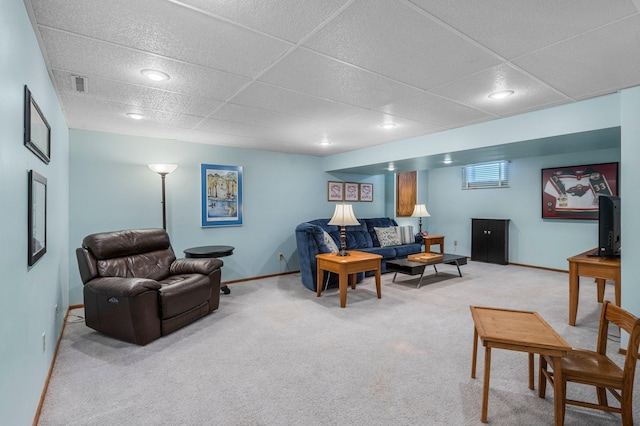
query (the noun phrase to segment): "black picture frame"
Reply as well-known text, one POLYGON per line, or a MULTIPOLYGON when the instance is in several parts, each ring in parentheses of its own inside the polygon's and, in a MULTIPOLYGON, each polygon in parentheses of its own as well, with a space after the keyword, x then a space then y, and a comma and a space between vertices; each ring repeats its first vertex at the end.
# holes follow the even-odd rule
POLYGON ((47 217, 47 179, 33 170, 30 170, 28 176, 28 265, 32 266, 46 253, 47 217))
POLYGON ((35 101, 26 84, 24 87, 24 145, 46 164, 50 164, 51 150, 51 128, 44 115, 35 101))

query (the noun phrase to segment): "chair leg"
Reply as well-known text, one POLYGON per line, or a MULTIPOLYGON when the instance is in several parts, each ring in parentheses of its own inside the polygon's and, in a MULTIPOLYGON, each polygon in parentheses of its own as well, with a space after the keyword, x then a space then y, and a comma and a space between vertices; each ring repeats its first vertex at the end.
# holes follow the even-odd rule
POLYGON ((621 403, 621 412, 622 422, 623 426, 633 426, 633 408, 631 398, 624 398, 624 394, 621 403))
POLYGON ((546 394, 546 387, 547 379, 544 373, 547 371, 547 363, 545 358, 542 354, 539 357, 539 383, 538 385, 539 389, 538 396, 541 398, 545 398, 546 394))
POLYGON ((607 392, 606 388, 602 387, 598 387, 596 388, 598 403, 603 406, 608 406, 607 396, 607 392))

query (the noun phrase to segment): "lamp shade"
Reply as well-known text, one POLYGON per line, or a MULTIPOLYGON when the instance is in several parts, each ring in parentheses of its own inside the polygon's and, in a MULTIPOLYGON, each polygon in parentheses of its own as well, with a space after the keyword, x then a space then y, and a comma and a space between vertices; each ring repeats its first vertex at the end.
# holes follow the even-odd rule
POLYGON ((334 213, 331 219, 328 223, 329 225, 346 226, 351 226, 360 225, 355 216, 351 204, 336 204, 334 213))
POLYGON ((175 164, 148 164, 148 167, 153 171, 157 173, 162 175, 163 174, 165 175, 171 173, 176 170, 178 166, 175 164))
POLYGON ((410 217, 429 217, 430 215, 427 210, 425 205, 423 204, 416 204, 413 212, 410 217))

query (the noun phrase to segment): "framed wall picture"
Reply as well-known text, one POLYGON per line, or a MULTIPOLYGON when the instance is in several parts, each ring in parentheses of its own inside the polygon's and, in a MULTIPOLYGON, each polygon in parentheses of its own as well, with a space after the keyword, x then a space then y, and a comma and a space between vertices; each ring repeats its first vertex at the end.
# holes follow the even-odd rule
POLYGON ((233 166, 201 164, 201 227, 237 226, 243 224, 243 191, 242 178, 243 170, 241 166, 233 166))
POLYGON ((47 165, 50 161, 51 145, 50 141, 51 129, 41 110, 33 98, 26 84, 24 87, 24 145, 29 149, 47 165))
POLYGON ((346 182, 344 185, 344 201, 359 201, 359 185, 358 183, 354 183, 346 182))
POLYGON ((344 201, 344 183, 335 181, 328 181, 328 201, 344 201))
POLYGON ((359 201, 366 202, 373 202, 373 184, 371 183, 360 183, 359 188, 359 201))
POLYGON ((31 169, 28 175, 28 265, 32 267, 46 252, 46 231, 47 221, 46 215, 47 211, 46 207, 47 201, 47 179, 31 169))
POLYGON ((599 195, 618 195, 618 162, 542 169, 542 218, 567 219, 584 219, 597 220, 599 212, 598 199, 599 195))

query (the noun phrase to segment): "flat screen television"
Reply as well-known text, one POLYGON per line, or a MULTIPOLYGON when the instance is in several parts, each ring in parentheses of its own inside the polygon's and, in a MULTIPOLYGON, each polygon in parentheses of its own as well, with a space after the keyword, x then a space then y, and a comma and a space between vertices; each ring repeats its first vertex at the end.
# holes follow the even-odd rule
POLYGON ((598 252, 597 256, 620 256, 621 251, 620 202, 620 197, 616 196, 601 196, 599 198, 598 241, 599 239, 598 252))

